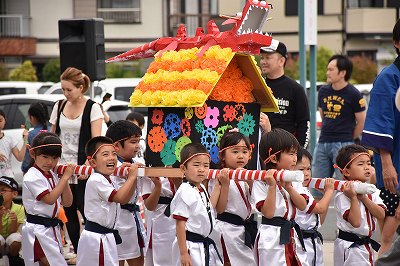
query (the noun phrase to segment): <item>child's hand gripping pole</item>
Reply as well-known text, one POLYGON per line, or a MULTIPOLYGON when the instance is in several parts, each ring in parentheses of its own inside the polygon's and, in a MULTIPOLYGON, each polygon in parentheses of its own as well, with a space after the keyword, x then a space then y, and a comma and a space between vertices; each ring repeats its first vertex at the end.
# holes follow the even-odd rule
MULTIPOLYGON (((238 169, 235 170, 229 170, 228 175, 229 179, 240 180, 264 180, 268 172, 264 170, 254 170, 238 169)), ((277 181, 284 182, 303 182, 304 178, 304 175, 302 171, 279 170, 274 173, 274 177, 277 181)), ((220 170, 209 169, 208 179, 215 179, 219 174, 220 170)))
MULTIPOLYGON (((359 194, 373 194, 377 189, 375 185, 367 183, 357 182, 353 182, 353 187, 356 193, 359 194)), ((325 185, 325 179, 323 178, 311 178, 309 183, 306 185, 310 188, 321 189, 323 190, 325 185)), ((334 183, 334 190, 341 191, 343 192, 346 181, 339 180, 335 180, 334 183)))

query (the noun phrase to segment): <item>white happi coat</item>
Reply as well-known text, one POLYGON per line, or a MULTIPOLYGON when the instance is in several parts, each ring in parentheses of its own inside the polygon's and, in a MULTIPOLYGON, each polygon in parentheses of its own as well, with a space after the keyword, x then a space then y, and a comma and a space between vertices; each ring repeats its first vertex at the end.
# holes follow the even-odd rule
MULTIPOLYGON (((215 231, 215 220, 213 208, 211 206, 211 224, 206 206, 206 204, 209 199, 205 187, 201 184, 201 192, 196 188, 193 187, 187 182, 181 184, 174 197, 171 203, 171 213, 174 219, 186 219, 186 230, 195 233, 202 235, 204 237, 211 237, 214 241, 218 240, 211 236, 214 234, 220 236, 220 234, 215 231), (210 236, 211 225, 214 227, 213 231, 210 236)), ((205 256, 203 243, 197 243, 189 241, 186 241, 187 246, 191 260, 193 266, 205 266, 205 256)), ((217 265, 223 265, 219 258, 216 250, 213 245, 210 245, 209 251, 210 257, 209 264, 210 266, 217 265)), ((181 266, 180 257, 180 253, 178 245, 177 238, 175 238, 172 249, 172 254, 173 260, 176 266, 181 266)))
MULTIPOLYGON (((245 230, 244 226, 240 226, 221 221, 217 219, 216 222, 216 226, 221 233, 229 260, 232 266, 238 266, 242 265, 251 266, 256 265, 254 259, 253 251, 249 247, 245 245, 245 230)), ((249 198, 250 191, 247 183, 238 181, 230 180, 227 205, 225 211, 226 212, 240 216, 244 221, 252 214, 252 209, 249 198), (241 192, 238 190, 240 185, 241 192)))
MULTIPOLYGON (((51 178, 45 177, 39 169, 32 166, 24 176, 22 192, 22 197, 26 213, 32 215, 36 215, 49 218, 56 218, 59 212, 61 200, 61 197, 57 199, 55 204, 49 205, 41 201, 42 198, 53 190, 57 185, 60 179, 51 171, 51 178)), ((26 265, 39 265, 38 262, 34 262, 34 246, 35 238, 38 240, 50 265, 67 265, 62 253, 62 245, 59 225, 55 227, 46 227, 42 225, 31 223, 25 221, 22 227, 22 248, 25 264, 26 265)))
MULTIPOLYGON (((259 230, 254 248, 255 257, 257 265, 286 265, 286 252, 285 245, 279 245, 280 235, 280 227, 271 225, 261 224, 259 230)), ((276 205, 274 217, 283 217, 284 219, 291 220, 295 218, 296 212, 296 208, 291 201, 289 193, 278 184, 276 187, 276 205)), ((269 185, 262 181, 254 181, 253 186, 252 195, 254 202, 259 210, 260 210, 268 194, 269 185)), ((300 261, 295 250, 301 249, 296 240, 298 237, 293 227, 291 230, 291 239, 293 244, 294 256, 300 264, 300 261)), ((301 194, 304 194, 304 189, 300 182, 291 182, 294 189, 301 194)))
MULTIPOLYGON (((301 195, 307 200, 307 206, 304 211, 298 210, 296 214, 295 220, 302 230, 309 230, 314 229, 318 230, 321 226, 319 214, 311 213, 317 203, 311 193, 308 189, 304 189, 304 194, 301 195)), ((314 251, 312 240, 311 238, 304 238, 304 242, 306 251, 300 248, 297 249, 297 255, 302 263, 302 265, 315 265, 320 266, 324 265, 323 260, 323 254, 322 243, 318 236, 315 240, 315 249, 314 251), (314 263, 314 253, 316 258, 314 263)), ((300 246, 300 243, 297 244, 300 246)))
MULTIPOLYGON (((150 266, 154 265, 161 266, 166 266, 175 265, 171 257, 172 245, 175 239, 176 233, 176 221, 170 217, 167 217, 164 212, 167 206, 166 204, 157 204, 155 211, 148 211, 146 219, 147 231, 147 242, 146 246, 148 247, 145 258, 145 262, 146 266, 150 266), (151 238, 151 249, 149 244, 151 238)), ((161 184, 162 186, 160 196, 172 198, 175 193, 175 188, 173 183, 168 178, 160 177, 161 184)), ((154 184, 150 178, 146 177, 142 179, 143 186, 142 190, 143 198, 146 199, 152 192, 154 188, 154 184)))
MULTIPOLYGON (((371 237, 377 226, 377 219, 372 215, 361 201, 358 202, 361 215, 361 223, 360 227, 356 228, 346 221, 350 208, 350 199, 341 192, 337 192, 334 201, 337 219, 337 226, 340 230, 356 234, 359 236, 366 236, 371 237)), ((337 238, 334 243, 334 266, 349 265, 373 265, 374 257, 374 251, 371 246, 367 244, 358 247, 348 248, 354 243, 352 242, 337 238)), ((379 195, 380 191, 379 190, 370 195, 367 195, 373 202, 385 209, 386 207, 379 195)))
MULTIPOLYGON (((85 192, 85 215, 88 221, 94 222, 104 227, 115 229, 118 220, 120 209, 119 203, 112 202, 112 199, 117 192, 116 185, 113 181, 113 177, 108 178, 99 173, 93 173, 88 179, 85 192)), ((104 265, 118 265, 117 245, 113 233, 102 234, 89 231, 83 229, 79 241, 77 255, 77 265, 99 265, 100 258, 104 260, 104 265)))
MULTIPOLYGON (((140 211, 136 211, 132 213, 129 211, 124 209, 120 209, 120 214, 119 218, 117 222, 117 229, 122 239, 122 243, 117 246, 118 256, 119 260, 133 259, 139 257, 144 254, 145 250, 139 245, 139 238, 142 238, 143 244, 146 242, 146 230, 144 226, 140 211)), ((141 179, 138 177, 135 192, 129 201, 129 204, 138 204, 138 199, 140 195, 141 189, 141 179)), ((114 177, 117 187, 117 189, 121 188, 126 181, 126 178, 114 177)), ((140 163, 144 164, 144 161, 137 161, 140 163)), ((118 165, 119 166, 122 164, 119 160, 118 165)))

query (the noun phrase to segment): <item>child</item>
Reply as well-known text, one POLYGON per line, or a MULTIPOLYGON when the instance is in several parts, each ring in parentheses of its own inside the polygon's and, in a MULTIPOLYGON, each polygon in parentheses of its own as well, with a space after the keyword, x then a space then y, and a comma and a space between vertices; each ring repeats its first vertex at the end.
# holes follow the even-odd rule
POLYGON ((370 157, 367 149, 359 145, 353 144, 344 147, 340 149, 336 158, 336 166, 341 172, 344 180, 350 180, 345 185, 343 192, 337 192, 334 200, 337 217, 337 226, 339 230, 339 234, 334 244, 334 266, 345 265, 373 265, 374 259, 374 255, 371 247, 377 252, 380 245, 370 238, 376 227, 376 221, 384 219, 386 207, 379 195, 379 190, 372 194, 367 195, 363 194, 357 195, 352 185, 353 182, 368 182, 371 174, 370 157))
POLYGON ((52 169, 56 166, 61 155, 62 147, 61 142, 58 136, 49 132, 43 132, 35 137, 29 150, 33 165, 24 176, 23 184, 22 197, 26 213, 26 220, 22 227, 22 247, 25 265, 36 265, 37 260, 43 265, 67 265, 62 254, 62 245, 60 231, 60 222, 57 217, 61 205, 69 207, 72 203, 72 194, 68 182, 73 173, 74 165, 69 165, 60 179, 54 173, 52 169))
POLYGON ((23 138, 24 142, 20 150, 18 147, 18 142, 15 141, 15 138, 11 137, 11 135, 6 135, 1 131, 5 128, 6 122, 6 116, 3 110, 0 108, 0 176, 4 176, 13 177, 14 175, 11 164, 11 154, 13 154, 15 158, 19 161, 23 160, 25 154, 28 135, 28 131, 25 129, 23 133, 23 138))
MULTIPOLYGON (((143 115, 141 113, 137 112, 132 112, 127 115, 126 120, 137 125, 142 131, 145 125, 145 119, 143 115)), ((137 154, 137 158, 144 158, 146 147, 146 141, 143 139, 141 139, 140 142, 140 149, 138 153, 137 154)))
MULTIPOLYGON (((250 188, 248 182, 241 182, 228 179, 226 168, 221 173, 221 183, 215 181, 214 189, 220 190, 216 206, 217 216, 217 228, 222 232, 221 241, 225 265, 243 265, 250 266, 255 265, 253 253, 251 248, 253 243, 245 243, 245 237, 246 233, 245 226, 246 223, 251 223, 252 208, 249 200, 250 188)), ((231 169, 245 168, 251 156, 250 147, 250 141, 246 136, 239 132, 232 131, 224 134, 220 141, 220 152, 221 166, 231 169)))
POLYGON ((1 243, 0 252, 1 256, 7 253, 10 265, 21 265, 22 258, 19 257, 19 253, 21 248, 21 243, 22 239, 20 232, 19 233, 20 226, 24 221, 25 217, 24 210, 24 206, 14 203, 13 200, 18 194, 18 183, 12 178, 2 176, 0 179, 0 190, 2 201, 0 208, 0 214, 2 218, 2 223, 0 223, 0 233, 1 231, 0 242, 1 243))
MULTIPOLYGON (((295 219, 296 223, 300 226, 304 240, 306 251, 299 249, 297 250, 297 254, 300 260, 305 265, 323 265, 322 235, 318 232, 318 228, 323 224, 329 207, 330 202, 334 194, 334 179, 330 178, 325 178, 324 194, 320 201, 316 201, 308 189, 305 189, 303 196, 307 202, 306 210, 297 212, 295 219)), ((297 163, 295 169, 304 172, 304 179, 303 186, 306 186, 309 182, 311 178, 311 166, 312 156, 306 149, 300 148, 297 153, 297 163)))
MULTIPOLYGON (((254 182, 253 187, 252 195, 257 208, 263 215, 255 246, 256 258, 258 261, 258 265, 301 265, 295 249, 293 226, 296 230, 297 237, 301 238, 300 228, 295 224, 294 220, 296 213, 296 208, 302 210, 306 209, 306 199, 299 194, 304 194, 304 189, 300 182, 276 182, 272 175, 276 170, 268 170, 266 182, 258 181, 254 182)), ((259 147, 260 158, 263 162, 266 170, 271 169, 282 170, 280 169, 293 170, 297 161, 297 152, 301 146, 292 134, 282 129, 276 128, 262 136, 259 147)))
MULTIPOLYGON (((117 247, 120 264, 122 266, 125 260, 127 261, 129 265, 143 265, 144 259, 145 235, 146 235, 138 203, 138 199, 140 195, 140 183, 137 179, 136 186, 136 191, 127 203, 128 204, 121 205, 121 210, 119 218, 117 222, 117 227, 122 239, 122 243, 117 247)), ((114 141, 113 142, 117 149, 118 166, 125 162, 131 163, 133 161, 139 163, 144 164, 144 160, 131 160, 136 156, 139 149, 139 142, 141 135, 141 129, 134 124, 125 120, 120 120, 113 123, 108 129, 105 135, 114 141)), ((115 177, 115 181, 118 188, 122 187, 127 180, 123 178, 115 177)))
POLYGON ((215 220, 213 207, 209 196, 205 187, 202 183, 207 177, 210 164, 210 156, 206 148, 198 143, 190 143, 183 147, 180 154, 181 162, 180 169, 183 171, 185 178, 184 182, 180 185, 171 203, 171 213, 176 222, 176 236, 172 248, 172 254, 173 260, 177 266, 186 265, 222 265, 222 260, 219 254, 214 241, 209 237, 215 230, 215 220))
MULTIPOLYGON (((45 104, 41 102, 35 102, 30 105, 28 111, 28 115, 30 123, 33 129, 28 132, 28 137, 27 144, 31 145, 33 138, 42 130, 48 130, 48 125, 49 115, 48 110, 45 104)), ((27 149, 21 166, 21 171, 25 174, 28 170, 30 168, 30 164, 31 158, 27 149)))
POLYGON ((98 136, 91 139, 87 142, 85 150, 88 157, 89 164, 95 169, 95 173, 91 174, 88 180, 85 193, 85 215, 87 219, 84 229, 79 240, 77 256, 77 265, 118 265, 118 260, 117 246, 122 241, 116 229, 116 225, 119 219, 120 207, 118 203, 126 205, 135 192, 136 186, 138 164, 131 165, 126 181, 122 187, 118 188, 113 179, 112 175, 117 165, 118 160, 115 146, 110 138, 102 136, 98 136))

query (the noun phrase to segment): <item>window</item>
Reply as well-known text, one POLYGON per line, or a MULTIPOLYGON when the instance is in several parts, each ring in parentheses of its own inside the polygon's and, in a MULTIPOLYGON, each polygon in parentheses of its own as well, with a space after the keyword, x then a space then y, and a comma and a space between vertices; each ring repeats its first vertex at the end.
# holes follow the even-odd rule
POLYGON ((115 99, 123 101, 130 101, 130 96, 132 95, 132 91, 133 93, 135 87, 131 87, 133 86, 129 87, 116 87, 115 90, 115 99))
POLYGON ((383 0, 349 0, 348 3, 348 8, 356 8, 373 7, 383 7, 383 0))
POLYGON ((141 17, 140 0, 98 0, 97 11, 97 16, 104 19, 105 23, 141 23, 141 17))
MULTIPOLYGON (((298 16, 298 0, 285 0, 285 15, 288 16, 298 16)), ((323 15, 324 5, 324 0, 317 0, 318 9, 317 12, 318 15, 323 15)))

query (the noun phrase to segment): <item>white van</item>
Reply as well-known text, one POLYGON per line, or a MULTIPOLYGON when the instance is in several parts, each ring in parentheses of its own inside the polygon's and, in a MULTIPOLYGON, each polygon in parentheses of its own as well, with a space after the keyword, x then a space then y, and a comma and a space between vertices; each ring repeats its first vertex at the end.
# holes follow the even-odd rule
POLYGON ((39 94, 48 89, 55 83, 51 82, 38 82, 18 81, 0 81, 0 95, 19 94, 39 94))
MULTIPOLYGON (((113 100, 130 101, 130 97, 134 90, 141 80, 141 78, 110 78, 105 80, 97 81, 93 82, 94 95, 93 99, 100 102, 102 98, 106 93, 110 93, 112 95, 110 99, 113 100)), ((44 94, 62 94, 61 82, 59 82, 50 87, 44 94)), ((88 91, 88 96, 90 93, 88 91)))

